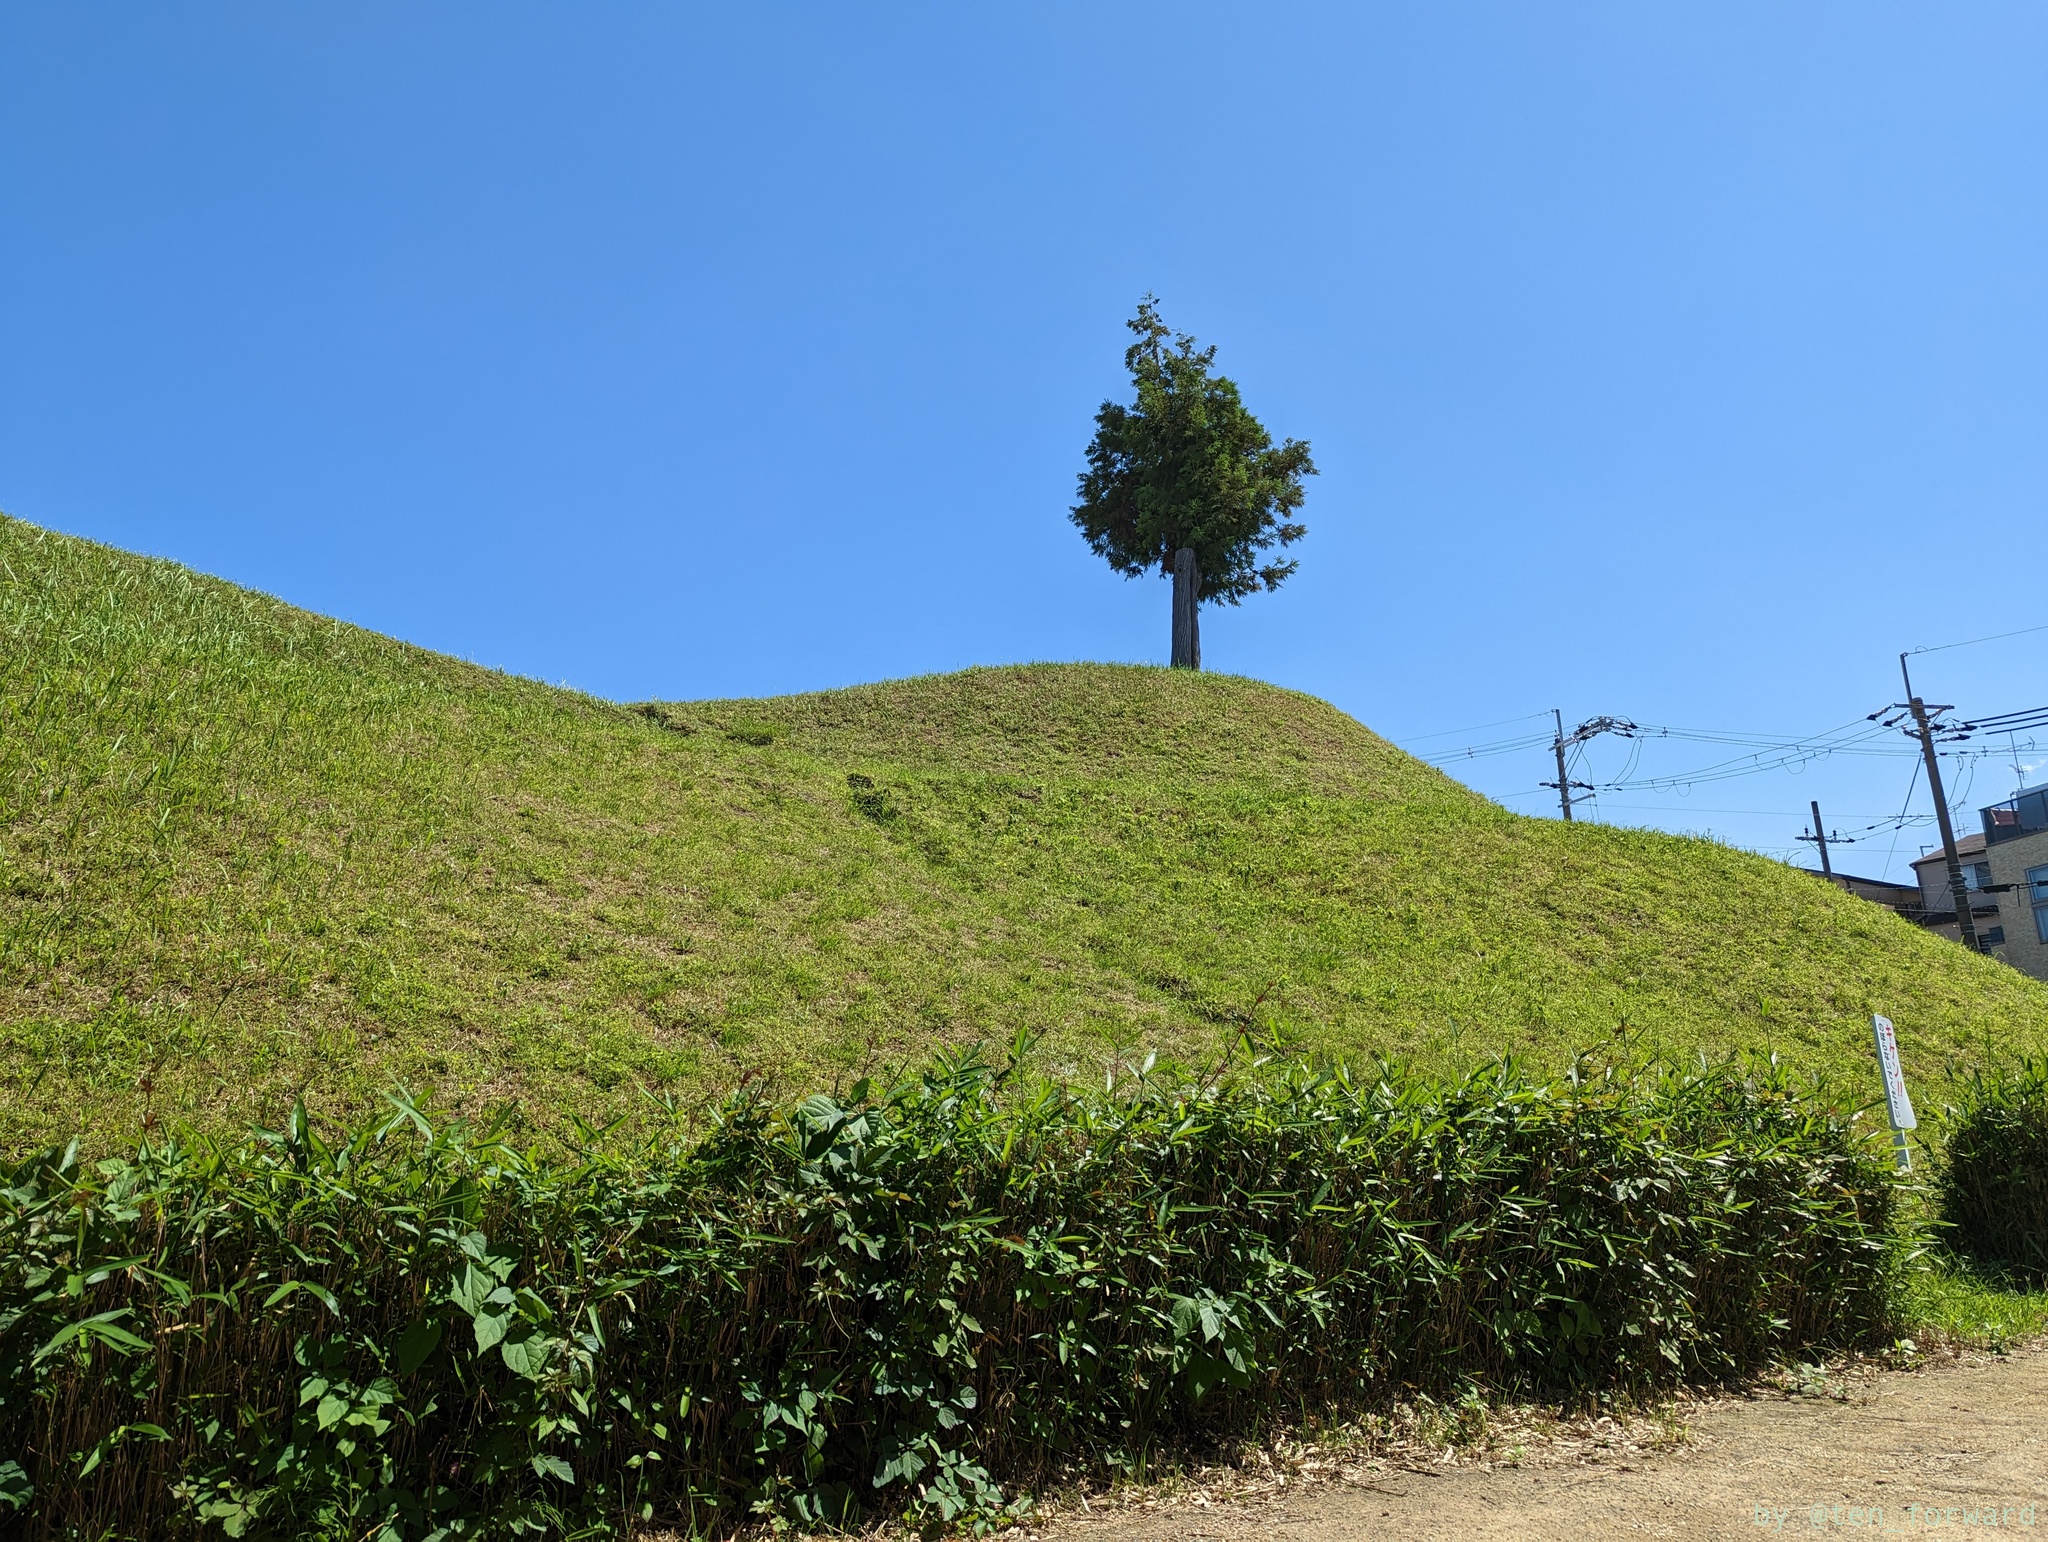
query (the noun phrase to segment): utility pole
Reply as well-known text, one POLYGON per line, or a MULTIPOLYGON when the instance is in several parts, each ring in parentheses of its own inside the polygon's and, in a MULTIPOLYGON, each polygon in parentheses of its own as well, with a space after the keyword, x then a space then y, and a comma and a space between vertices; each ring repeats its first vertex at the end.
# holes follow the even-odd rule
POLYGON ((1604 733, 1613 733, 1625 737, 1635 737, 1639 731, 1638 726, 1626 719, 1605 715, 1582 722, 1570 736, 1564 735, 1560 710, 1553 708, 1553 714, 1556 726, 1554 745, 1558 777, 1557 782, 1538 784, 1546 787, 1555 785, 1559 791, 1562 817, 1567 823, 1573 821, 1574 788, 1583 789, 1584 796, 1593 796, 1596 790, 1591 783, 1570 781, 1568 773, 1565 752, 1567 746, 1583 744, 1604 733))
POLYGON ((1907 706, 1913 718, 1922 747, 1927 776, 1943 844, 1950 890, 1955 907, 1961 942, 1972 951, 1982 951, 1974 924, 1967 884, 1964 877, 1941 778, 1932 730, 1926 705, 1913 691, 1906 662, 1907 654, 1901 653, 1900 665, 1908 699, 1907 706))
POLYGON ((1558 781, 1557 786, 1560 794, 1562 817, 1565 822, 1573 822, 1572 799, 1566 767, 1565 740, 1562 729, 1561 710, 1553 708, 1556 724, 1556 736, 1554 742, 1558 781))
POLYGON ((1817 845, 1824 879, 1832 882, 1832 873, 1827 840, 1817 800, 1810 800, 1810 806, 1812 811, 1814 839, 1817 845))

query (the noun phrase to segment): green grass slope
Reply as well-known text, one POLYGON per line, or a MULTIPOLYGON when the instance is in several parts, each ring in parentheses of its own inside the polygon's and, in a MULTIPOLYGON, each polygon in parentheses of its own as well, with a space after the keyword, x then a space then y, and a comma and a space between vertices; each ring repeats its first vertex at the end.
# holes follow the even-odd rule
POLYGON ((918 1056, 936 1044, 1037 1032, 1046 1064, 1092 1076, 1118 1050, 1211 1057, 1249 1026, 1354 1059, 1389 1053, 1455 1063, 1510 1048, 1554 1063, 1617 1032, 1674 1053, 1768 1046, 1803 1064, 1863 1076, 1868 1011, 1888 1011, 1923 1077, 1957 1054, 2048 1047, 2048 990, 1780 866, 1702 840, 1513 816, 1409 758, 1324 703, 1244 679, 1100 665, 1002 668, 782 699, 629 709, 430 654, 186 571, 0 519, 0 1143, 13 1148, 74 1133, 111 1143, 153 1121, 222 1129, 277 1115, 295 1093, 336 1114, 361 1111, 398 1083, 467 1109, 513 1100, 538 1122, 633 1113, 645 1089, 694 1103, 755 1072, 803 1089, 918 1056))

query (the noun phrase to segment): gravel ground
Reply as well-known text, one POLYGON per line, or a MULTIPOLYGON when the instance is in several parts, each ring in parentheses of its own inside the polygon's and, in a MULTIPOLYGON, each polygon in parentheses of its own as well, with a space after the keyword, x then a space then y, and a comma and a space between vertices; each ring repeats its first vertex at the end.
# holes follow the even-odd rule
POLYGON ((1744 1536, 2048 1536, 2048 1346, 1999 1356, 1965 1355, 1909 1370, 1835 1372, 1750 1397, 1682 1403, 1663 1415, 1627 1421, 1497 1417, 1476 1445, 1432 1450, 1415 1435, 1351 1455, 1283 1454, 1258 1468, 1199 1475, 1175 1489, 1120 1502, 1066 1500, 1030 1533, 1059 1542, 1226 1542, 1255 1537, 1304 1542, 1399 1539, 1403 1542, 1648 1536, 1692 1540, 1744 1536))

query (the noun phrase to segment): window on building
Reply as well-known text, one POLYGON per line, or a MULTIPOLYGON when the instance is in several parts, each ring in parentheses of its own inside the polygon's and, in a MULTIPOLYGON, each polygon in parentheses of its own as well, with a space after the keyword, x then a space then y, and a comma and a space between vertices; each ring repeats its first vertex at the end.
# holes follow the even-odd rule
POLYGON ((1986 862, 1968 865, 1965 869, 1966 885, 1971 890, 1981 891, 1989 888, 1992 883, 1990 865, 1986 862))
POLYGON ((2024 876, 2027 895, 2032 905, 2039 940, 2048 945, 2048 865, 2028 870, 2024 876))
POLYGON ((2005 941, 2005 935, 2002 925, 1994 925, 1985 930, 1981 937, 1981 944, 1987 948, 2002 945, 2005 941))

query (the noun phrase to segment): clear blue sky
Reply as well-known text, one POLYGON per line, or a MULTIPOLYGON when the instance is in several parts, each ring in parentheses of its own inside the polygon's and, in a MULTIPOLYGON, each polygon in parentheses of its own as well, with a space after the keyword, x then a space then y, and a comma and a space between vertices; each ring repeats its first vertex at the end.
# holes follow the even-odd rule
MULTIPOLYGON (((2048 622, 2048 11, 2038 5, 1716 4, 1681 5, 183 6, 11 4, 0 12, 0 509, 54 528, 169 557, 422 644, 620 699, 773 693, 1013 659, 1164 659, 1167 586, 1112 576, 1065 520, 1095 406, 1121 387, 1122 323, 1143 291, 1207 343, 1273 432, 1315 445, 1301 575, 1281 593, 1204 616, 1207 662, 1323 695, 1396 740, 1544 710, 1788 737, 1834 728, 1896 697, 1898 651, 2048 622)), ((1898 809, 1913 762, 1844 756, 1788 774, 1602 797, 1601 814, 1788 851, 1816 795, 1839 826, 1898 809)), ((1981 714, 2048 702, 2048 632, 1923 659, 1926 694, 1981 714)), ((1546 753, 1471 761, 1460 774, 1517 808, 1542 812, 1546 753)), ((1724 755, 1692 742, 1649 745, 1638 769, 1681 772, 1724 755)), ((1628 746, 1603 741, 1585 762, 1595 780, 1621 772, 1628 746)), ((2005 795, 2011 769, 1978 765, 1969 800, 2005 795)), ((1931 836, 1910 829, 1890 849, 1894 871, 1931 836)), ((1881 869, 1890 834, 1842 862, 1881 869)), ((1531 724, 1428 742, 1437 751, 1531 724)))

